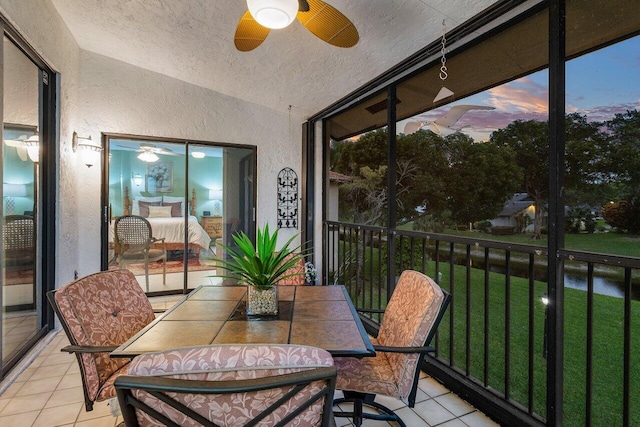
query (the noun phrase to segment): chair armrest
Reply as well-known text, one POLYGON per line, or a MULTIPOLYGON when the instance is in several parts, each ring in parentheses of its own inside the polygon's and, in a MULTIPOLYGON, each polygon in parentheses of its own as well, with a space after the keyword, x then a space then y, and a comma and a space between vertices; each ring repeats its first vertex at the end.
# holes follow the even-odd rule
POLYGON ((398 353, 403 353, 407 354, 416 353, 423 354, 434 352, 435 348, 431 346, 413 347, 399 347, 385 346, 373 345, 375 351, 398 353))
POLYGON ((160 242, 164 243, 165 242, 165 238, 159 238, 151 237, 150 239, 150 243, 155 243, 160 242))
POLYGON ((96 353, 111 352, 117 349, 119 346, 88 346, 70 345, 62 348, 60 351, 70 353, 96 353))

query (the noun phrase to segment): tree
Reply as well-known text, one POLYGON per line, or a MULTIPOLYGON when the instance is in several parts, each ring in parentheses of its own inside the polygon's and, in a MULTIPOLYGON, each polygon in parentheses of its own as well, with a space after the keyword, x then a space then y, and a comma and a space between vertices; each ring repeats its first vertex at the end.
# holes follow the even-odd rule
POLYGON ((518 189, 520 169, 516 163, 515 154, 510 147, 501 147, 492 142, 480 143, 475 143, 471 137, 458 132, 445 138, 449 162, 448 178, 446 182, 447 205, 453 220, 459 225, 496 217, 502 209, 505 201, 518 189))
MULTIPOLYGON (((357 140, 333 145, 335 153, 331 156, 335 161, 334 171, 353 177, 353 181, 342 186, 340 192, 342 206, 348 206, 348 216, 358 223, 367 224, 382 223, 386 219, 387 197, 387 132, 385 128, 367 133, 357 140)), ((444 173, 448 167, 442 139, 431 132, 421 131, 409 136, 399 135, 397 141, 396 176, 396 198, 397 222, 401 224, 417 218, 425 208, 437 213, 446 207, 445 198, 444 173)), ((341 216, 346 215, 346 209, 342 209, 341 216)))
POLYGON ((500 146, 510 147, 516 155, 516 163, 521 169, 522 175, 522 187, 534 200, 535 213, 534 222, 534 238, 541 238, 544 203, 548 198, 548 126, 546 122, 531 120, 527 121, 517 120, 505 128, 493 132, 490 138, 490 142, 500 146))
POLYGON ((360 168, 359 174, 351 182, 343 184, 341 191, 345 199, 351 202, 353 219, 353 223, 371 225, 384 222, 386 211, 387 199, 386 176, 387 166, 379 166, 376 170, 372 169, 368 166, 364 166, 360 168))
POLYGON ((609 162, 610 151, 607 135, 601 130, 604 125, 600 122, 588 122, 587 117, 576 113, 568 114, 565 121, 565 149, 566 153, 565 160, 565 203, 571 206, 587 205, 592 206, 600 206, 615 196, 615 187, 611 185, 609 162))
POLYGON ((640 113, 637 109, 621 114, 617 114, 610 120, 605 123, 606 130, 609 135, 607 142, 607 170, 610 174, 610 179, 618 183, 621 192, 620 197, 629 200, 633 197, 640 197, 640 113))

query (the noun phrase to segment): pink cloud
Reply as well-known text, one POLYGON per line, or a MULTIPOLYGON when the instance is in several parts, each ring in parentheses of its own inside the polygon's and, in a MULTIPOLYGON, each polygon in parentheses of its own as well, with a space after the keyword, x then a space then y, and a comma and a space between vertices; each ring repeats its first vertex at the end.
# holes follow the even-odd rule
POLYGON ((528 77, 524 77, 512 82, 488 90, 489 95, 488 102, 498 110, 502 111, 541 114, 547 115, 548 111, 548 88, 544 85, 537 83, 528 77))
POLYGON ((635 105, 631 103, 615 105, 604 106, 600 106, 593 108, 585 110, 579 110, 575 111, 582 115, 586 115, 589 122, 598 121, 604 121, 612 119, 616 114, 623 114, 631 110, 640 109, 640 101, 635 105))

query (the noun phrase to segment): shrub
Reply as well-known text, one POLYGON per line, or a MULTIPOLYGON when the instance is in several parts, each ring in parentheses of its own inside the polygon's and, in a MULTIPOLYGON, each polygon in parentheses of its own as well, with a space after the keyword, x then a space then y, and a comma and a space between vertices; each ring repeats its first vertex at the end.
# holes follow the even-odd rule
POLYGON ((640 233, 640 207, 638 204, 634 204, 626 200, 622 200, 618 202, 613 202, 603 206, 602 212, 602 216, 609 225, 620 230, 627 230, 629 233, 636 234, 640 233))
POLYGON ((490 227, 492 225, 490 221, 486 220, 482 221, 480 221, 474 224, 474 227, 477 229, 482 231, 483 232, 488 232, 490 227))
POLYGON ((515 234, 515 227, 511 226, 495 226, 491 228, 491 234, 496 235, 511 235, 515 234))

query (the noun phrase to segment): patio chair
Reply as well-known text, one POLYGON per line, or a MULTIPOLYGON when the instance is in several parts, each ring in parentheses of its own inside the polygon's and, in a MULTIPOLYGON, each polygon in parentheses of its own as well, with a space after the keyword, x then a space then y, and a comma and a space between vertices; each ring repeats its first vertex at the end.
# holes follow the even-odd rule
POLYGON ((323 349, 300 345, 232 344, 181 348, 138 356, 130 363, 129 374, 116 378, 115 386, 126 426, 239 426, 330 426, 332 420, 331 413, 336 374, 331 355, 323 349))
POLYGON ((149 301, 132 273, 127 270, 112 270, 97 273, 84 277, 68 284, 57 290, 48 292, 47 296, 70 342, 62 351, 75 354, 80 368, 84 394, 86 411, 92 411, 94 402, 114 398, 116 394, 113 384, 117 376, 126 373, 130 359, 111 359, 108 354, 155 319, 154 314, 149 301))
MULTIPOLYGON (((306 284, 305 275, 305 261, 302 257, 296 264, 296 265, 290 268, 285 272, 285 276, 294 275, 280 280, 277 284, 281 286, 297 286, 306 284)), ((285 258, 287 260, 294 256, 292 253, 285 258)))
POLYGON ((4 218, 3 229, 3 240, 5 267, 9 270, 28 270, 33 269, 35 252, 34 237, 34 220, 33 216, 21 215, 8 215, 4 218))
POLYGON ((120 268, 124 268, 126 264, 135 263, 144 263, 146 291, 149 292, 149 262, 162 261, 163 271, 163 279, 162 283, 166 285, 166 269, 167 255, 164 238, 159 239, 152 237, 152 229, 148 220, 140 216, 132 215, 127 215, 116 218, 114 226, 114 235, 118 261, 120 268), (161 248, 157 249, 153 246, 160 244, 161 248))
POLYGON ((434 350, 429 345, 449 303, 450 295, 439 287, 432 279, 416 271, 407 270, 402 273, 384 313, 377 338, 371 338, 376 352, 376 357, 354 358, 334 358, 338 370, 337 389, 344 390, 344 398, 336 399, 333 403, 353 402, 353 412, 334 412, 334 416, 352 418, 354 426, 359 427, 364 419, 395 421, 401 426, 406 425, 394 411, 374 400, 376 395, 380 394, 399 399, 410 407, 414 407, 420 368, 427 353, 434 350), (375 408, 377 413, 363 412, 363 405, 375 408))

